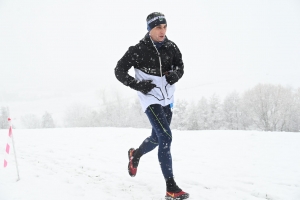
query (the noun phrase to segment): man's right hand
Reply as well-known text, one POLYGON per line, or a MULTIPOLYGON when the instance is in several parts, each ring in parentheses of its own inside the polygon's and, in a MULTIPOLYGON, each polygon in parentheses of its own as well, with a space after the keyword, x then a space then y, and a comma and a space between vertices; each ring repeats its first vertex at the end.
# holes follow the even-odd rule
POLYGON ((142 81, 134 81, 134 83, 130 84, 130 87, 134 89, 143 93, 143 94, 147 94, 149 92, 155 87, 157 86, 151 82, 153 81, 151 80, 144 80, 142 81))

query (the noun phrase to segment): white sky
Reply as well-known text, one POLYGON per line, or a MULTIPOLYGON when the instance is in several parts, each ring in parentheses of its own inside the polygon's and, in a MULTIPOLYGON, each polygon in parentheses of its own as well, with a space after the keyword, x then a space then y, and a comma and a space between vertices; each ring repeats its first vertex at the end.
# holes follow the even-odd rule
POLYGON ((185 66, 185 74, 178 84, 176 98, 193 98, 203 96, 208 96, 214 93, 223 96, 235 90, 241 92, 254 86, 259 83, 267 83, 280 84, 284 86, 300 87, 299 71, 300 63, 300 1, 296 0, 277 1, 273 0, 256 0, 240 1, 236 0, 184 1, 151 1, 141 0, 121 1, 45 0, 41 1, 29 0, 25 1, 17 0, 0 0, 0 106, 9 106, 12 112, 34 112, 39 109, 44 112, 52 107, 66 107, 62 102, 74 102, 82 100, 88 104, 99 101, 99 91, 102 89, 125 92, 134 97, 136 93, 117 81, 114 75, 114 67, 130 45, 135 45, 146 33, 146 17, 150 12, 159 11, 165 13, 168 24, 167 36, 178 45, 182 53, 185 66), (55 101, 48 102, 54 97, 55 101))

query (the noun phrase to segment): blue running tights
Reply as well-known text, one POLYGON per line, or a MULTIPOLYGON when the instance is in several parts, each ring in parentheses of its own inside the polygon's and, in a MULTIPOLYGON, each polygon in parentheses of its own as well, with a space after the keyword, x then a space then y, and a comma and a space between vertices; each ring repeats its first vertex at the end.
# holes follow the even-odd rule
POLYGON ((172 111, 170 105, 166 106, 162 106, 158 104, 153 104, 148 107, 145 112, 148 117, 150 122, 152 126, 152 131, 151 136, 145 139, 139 148, 139 152, 143 155, 151 151, 158 146, 158 159, 160 163, 161 169, 165 179, 173 178, 172 159, 171 154, 171 150, 172 134, 170 128, 171 121, 172 117, 172 111))

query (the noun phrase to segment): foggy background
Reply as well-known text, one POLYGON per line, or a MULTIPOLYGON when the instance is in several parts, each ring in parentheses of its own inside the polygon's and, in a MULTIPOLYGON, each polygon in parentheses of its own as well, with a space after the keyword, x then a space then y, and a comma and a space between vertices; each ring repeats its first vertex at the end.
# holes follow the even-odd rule
POLYGON ((42 115, 47 111, 57 120, 61 121, 69 105, 80 104, 96 109, 106 102, 125 99, 136 99, 136 92, 116 80, 114 73, 114 68, 129 46, 134 45, 146 35, 146 18, 149 13, 156 11, 164 13, 168 24, 167 37, 178 45, 182 53, 185 66, 185 73, 182 79, 176 85, 177 89, 175 98, 184 99, 188 101, 196 100, 216 94, 223 98, 232 91, 242 92, 246 91, 260 83, 280 84, 285 87, 300 88, 299 74, 300 60, 300 1, 296 0, 276 1, 266 0, 236 1, 232 0, 196 1, 147 1, 143 0, 121 1, 108 1, 46 0, 40 1, 0 0, 0 107, 8 107, 12 118, 16 122, 23 116, 29 114, 42 115))

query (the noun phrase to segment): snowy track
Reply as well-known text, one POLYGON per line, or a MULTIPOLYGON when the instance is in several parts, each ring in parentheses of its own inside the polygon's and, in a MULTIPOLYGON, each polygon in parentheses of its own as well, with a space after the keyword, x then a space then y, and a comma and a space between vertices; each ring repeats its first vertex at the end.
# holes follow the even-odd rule
MULTIPOLYGON (((8 168, 0 167, 0 200, 63 200, 67 199, 78 200, 116 199, 131 200, 151 199, 155 200, 164 199, 165 191, 164 182, 157 159, 157 149, 142 158, 136 178, 131 178, 127 172, 127 152, 130 147, 137 147, 143 139, 149 135, 150 131, 145 129, 121 128, 75 128, 67 129, 13 130, 15 140, 21 180, 16 182, 16 172, 13 155, 11 154, 8 161, 8 168)), ((300 133, 292 133, 263 132, 249 131, 173 131, 173 141, 172 148, 173 164, 176 181, 185 191, 189 192, 192 200, 264 200, 300 200, 300 133)), ((5 144, 7 140, 7 130, 0 130, 0 137, 0 157, 3 162, 5 144)))

